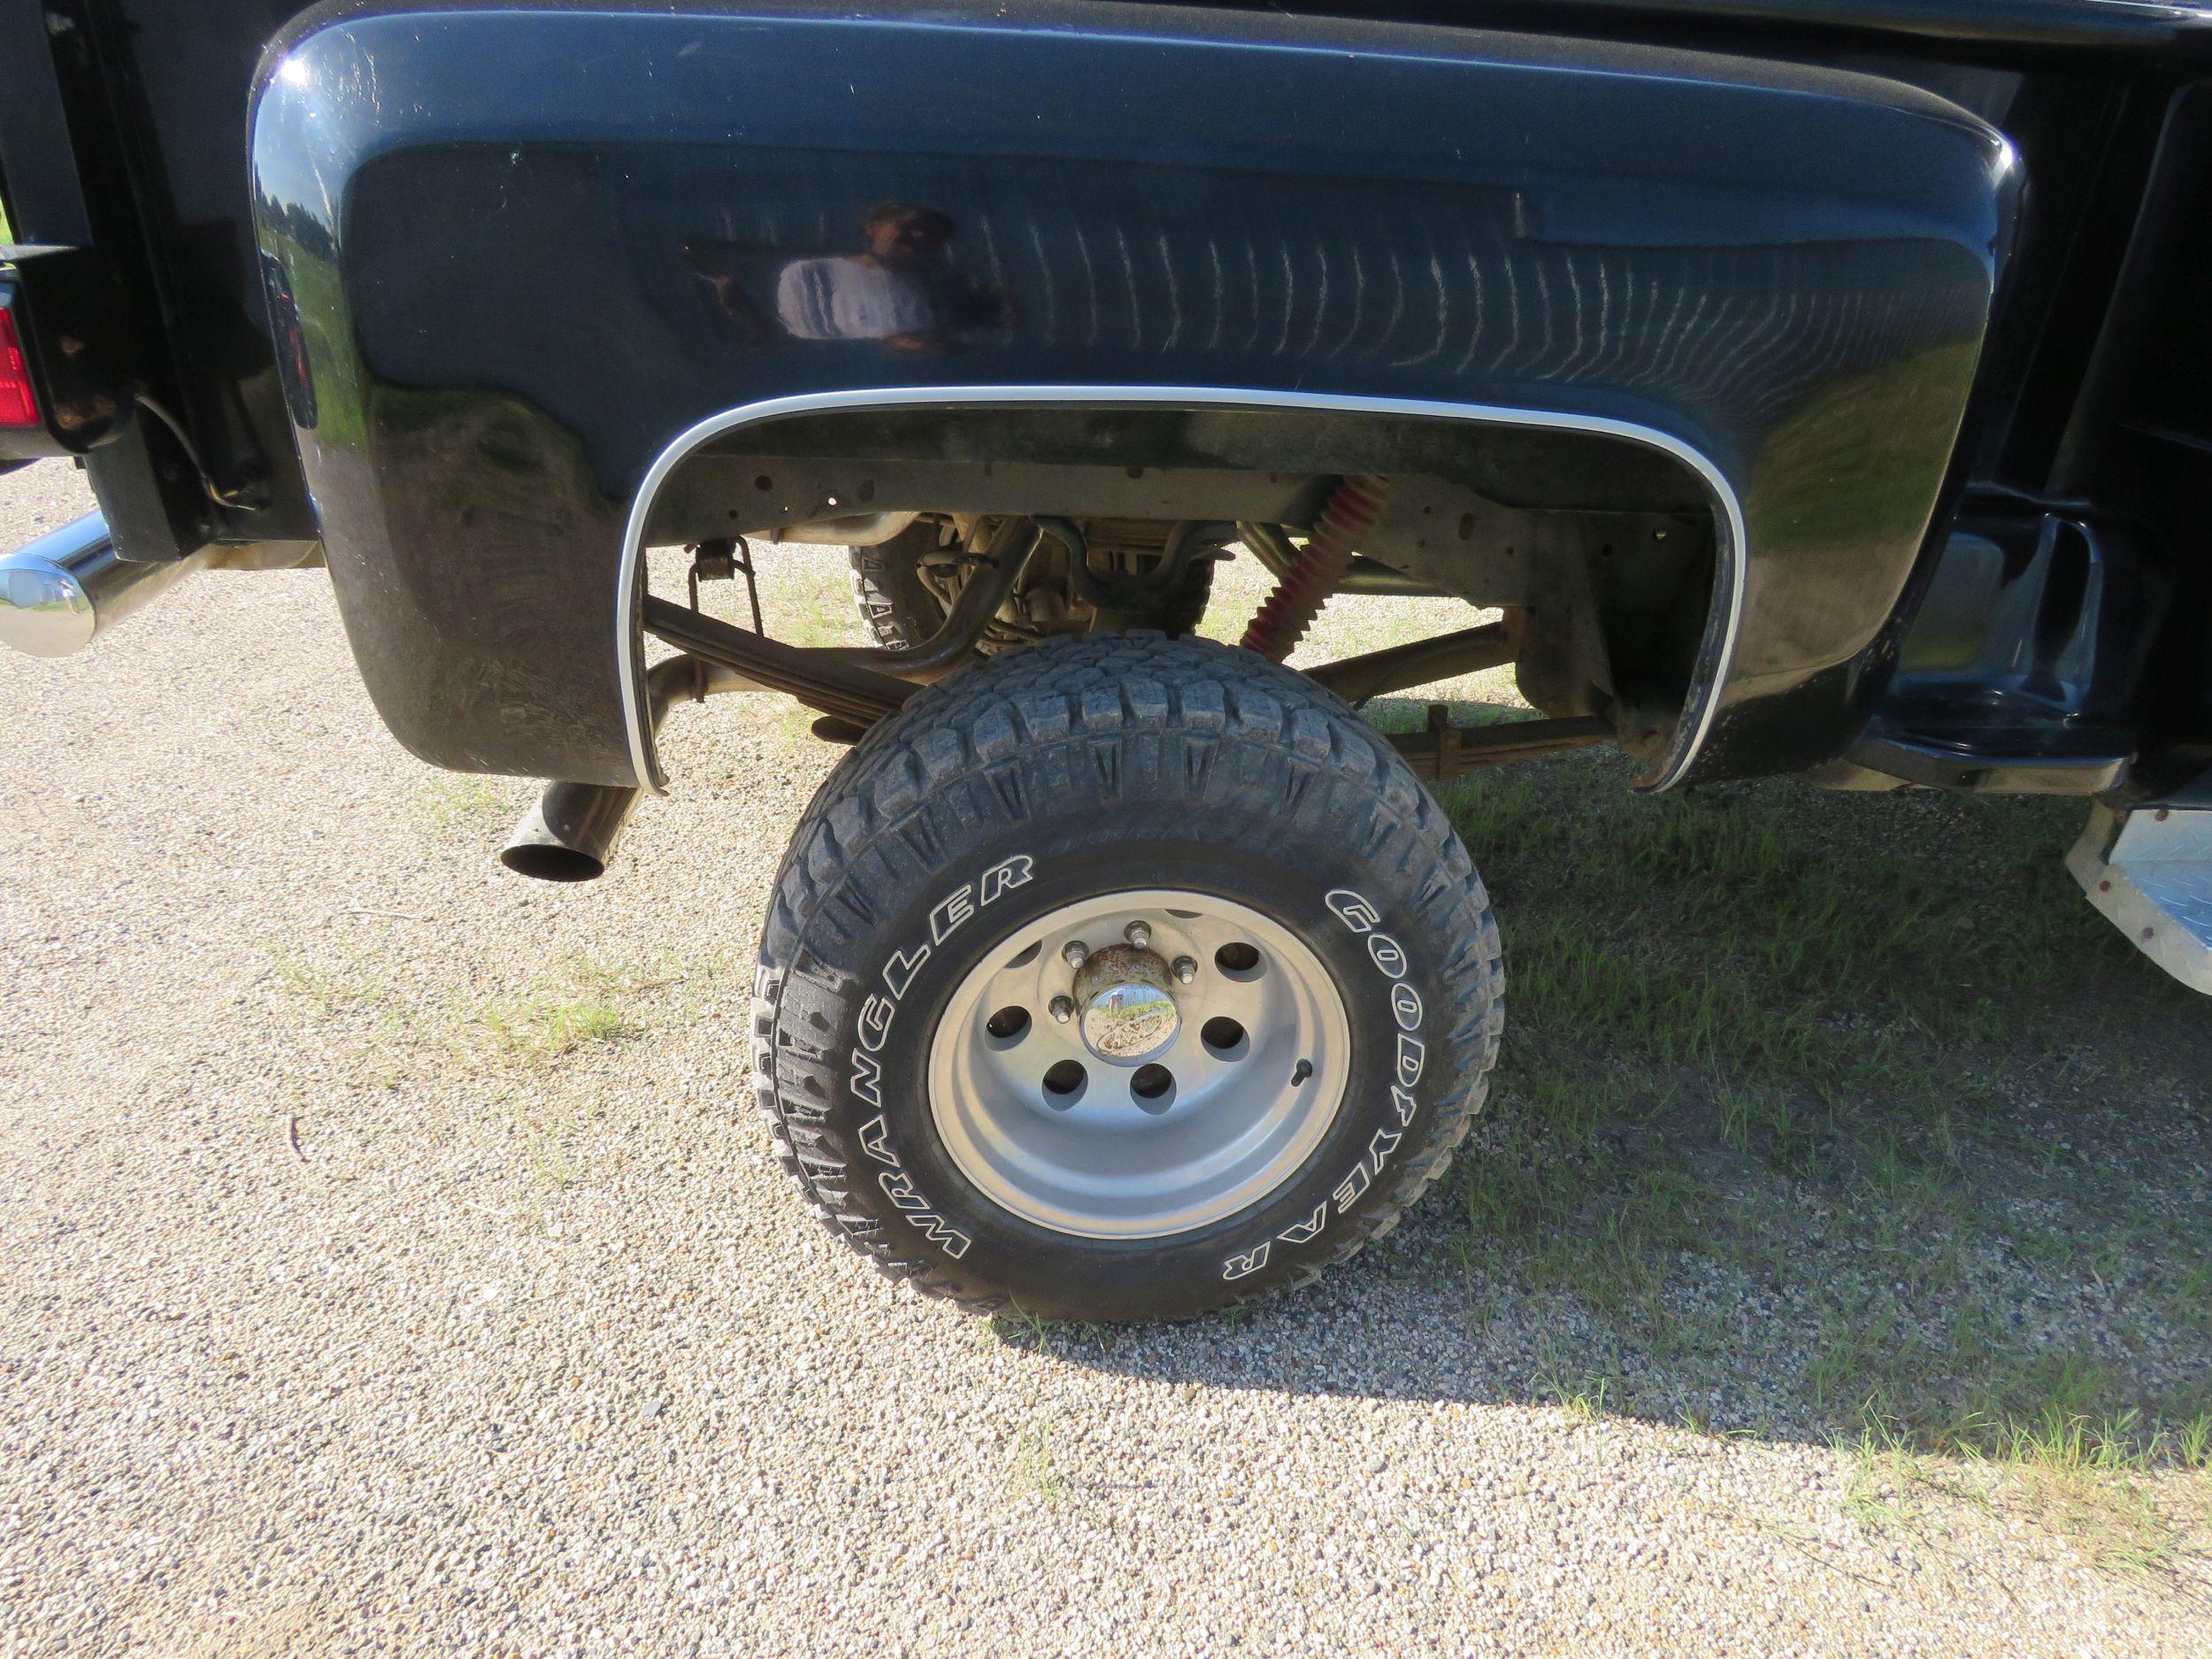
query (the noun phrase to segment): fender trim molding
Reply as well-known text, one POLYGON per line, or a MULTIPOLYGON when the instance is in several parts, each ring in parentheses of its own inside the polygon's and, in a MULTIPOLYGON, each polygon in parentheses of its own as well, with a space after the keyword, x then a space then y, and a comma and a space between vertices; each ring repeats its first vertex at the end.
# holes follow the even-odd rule
POLYGON ((624 726, 638 783, 656 794, 664 793, 645 692, 642 662, 643 537, 654 502, 669 476, 699 447, 729 432, 797 415, 915 407, 972 408, 1028 404, 1098 408, 1201 407, 1302 410, 1324 413, 1460 420, 1470 424, 1572 431, 1626 440, 1662 451, 1692 468, 1706 484, 1716 509, 1716 581, 1711 610, 1670 757, 1651 787, 1663 790, 1679 780, 1706 741, 1735 652, 1745 603, 1747 535, 1741 500, 1720 468, 1706 454, 1667 433, 1632 422, 1549 411, 1439 401, 1208 387, 1034 384, 851 388, 771 398, 733 407, 693 424, 660 451, 634 495, 626 526, 615 592, 616 654, 624 726))

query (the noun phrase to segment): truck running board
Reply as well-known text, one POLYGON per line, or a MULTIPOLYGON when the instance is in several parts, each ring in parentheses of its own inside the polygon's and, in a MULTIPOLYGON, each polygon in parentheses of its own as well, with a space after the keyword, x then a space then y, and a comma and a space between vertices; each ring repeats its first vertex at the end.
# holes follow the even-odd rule
POLYGON ((2143 809, 2119 811, 2100 805, 2067 858, 2068 866, 2096 907, 2166 972, 2197 991, 2212 994, 2212 810, 2143 809))

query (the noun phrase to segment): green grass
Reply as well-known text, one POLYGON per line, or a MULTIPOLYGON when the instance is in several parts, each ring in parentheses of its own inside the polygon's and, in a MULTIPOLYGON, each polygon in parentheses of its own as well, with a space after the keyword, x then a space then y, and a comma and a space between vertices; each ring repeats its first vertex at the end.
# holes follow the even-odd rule
POLYGON ((983 1326, 996 1344, 1040 1352, 1046 1348, 1059 1327, 1058 1323, 1021 1309, 1017 1302, 1012 1308, 992 1314, 983 1326))
POLYGON ((1594 1330, 1532 1384, 1532 1398, 1676 1421, 1759 1372, 1762 1398, 1719 1413, 1718 1425, 1856 1438, 1878 1420, 1891 1451, 1945 1467, 1978 1459, 2009 1503, 2033 1509, 2107 1566, 2152 1562, 2170 1542, 2124 1486, 2159 1469, 2200 1469, 2212 1440, 2212 1214, 2200 1185, 2141 1141, 2144 1101, 2185 1096, 2196 1003, 2144 964, 2084 902, 2058 862, 2083 815, 2079 803, 1831 795, 1786 781, 1640 797, 1620 757, 1591 751, 1455 784, 1443 798, 1492 890, 1506 945, 1509 1035, 1487 1122, 1459 1164, 1457 1256, 1475 1309, 1513 1297, 1571 1308, 1594 1330), (1757 1308, 1778 1339, 1766 1346, 1742 1309, 1757 1308), (1604 1393, 1555 1378, 1607 1375, 1604 1393))
POLYGON ((1613 1379, 1602 1377, 1569 1381, 1553 1376, 1543 1382, 1542 1390, 1571 1420, 1585 1424, 1595 1424, 1606 1416, 1606 1402, 1617 1386, 1613 1379))
MULTIPOLYGON (((802 647, 838 647, 871 642, 856 615, 846 551, 797 544, 780 545, 760 542, 752 549, 763 591, 764 619, 769 633, 780 641, 802 647), (802 573, 813 575, 815 580, 800 580, 802 573)), ((741 575, 729 585, 703 588, 703 601, 743 626, 750 627, 741 575)))
POLYGON ((1059 1469, 1055 1454, 1051 1419, 1041 1414, 1025 1425, 1017 1436, 1013 1451, 1014 1471, 1021 1485, 1044 1507, 1056 1507, 1072 1488, 1068 1476, 1059 1469))
POLYGON ((337 952, 311 952, 295 943, 270 947, 264 952, 274 980, 286 991, 313 1004, 322 1012, 331 1013, 348 1009, 372 1009, 388 1002, 396 993, 380 969, 357 948, 337 952))
POLYGON ((476 1012, 475 1021, 508 1055, 530 1064, 544 1064, 593 1044, 610 1043, 638 1033, 616 1004, 595 997, 558 997, 537 993, 526 997, 486 1002, 476 1012))
POLYGON ((481 833, 518 814, 532 788, 510 780, 442 772, 433 775, 425 785, 412 814, 418 826, 428 834, 442 835, 461 829, 481 833))
POLYGON ((640 994, 671 982, 665 979, 645 980, 577 958, 565 962, 523 992, 486 1000, 471 1010, 465 1027, 475 1038, 488 1039, 495 1056, 529 1067, 542 1067, 590 1048, 619 1042, 642 1035, 642 1028, 626 1008, 640 994))
POLYGON ((2188 1527, 2161 1502, 2157 1477, 2167 1468, 2201 1471, 2212 1417, 2195 1419, 2176 1436, 2144 1434, 2134 1414, 2099 1420, 2052 1409, 2036 1422, 2011 1425, 1992 1440, 1951 1458, 1929 1455, 1895 1424, 1871 1410, 1860 1433, 1838 1443, 1845 1462, 1842 1509, 1869 1536, 1900 1533, 1930 1543, 1948 1516, 1976 1509, 2031 1520, 2066 1541, 2091 1565, 2128 1572, 2168 1568, 2189 1548, 2188 1527))
MULTIPOLYGON (((683 983, 683 976, 648 977, 572 958, 557 963, 521 988, 491 995, 411 983, 396 972, 388 933, 339 934, 334 932, 270 948, 265 953, 272 981, 323 1033, 350 1048, 367 1075, 391 1087, 408 1077, 431 1075, 458 1059, 495 1080, 530 1079, 534 1089, 546 1072, 573 1058, 644 1034, 635 1006, 644 995, 683 983)), ((513 1111, 529 1142, 526 1149, 539 1174, 557 1187, 575 1178, 564 1145, 572 1122, 547 1118, 544 1102, 533 1094, 530 1110, 513 1111)))

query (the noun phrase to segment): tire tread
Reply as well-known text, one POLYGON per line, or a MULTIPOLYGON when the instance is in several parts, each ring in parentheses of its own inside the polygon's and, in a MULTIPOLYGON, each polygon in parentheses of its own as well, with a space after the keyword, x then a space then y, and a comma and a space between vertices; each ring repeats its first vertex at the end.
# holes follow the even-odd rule
MULTIPOLYGON (((1141 633, 1060 641, 998 657, 929 688, 872 731, 823 785, 796 828, 778 879, 762 942, 754 1005, 754 1094, 776 1152, 820 1222, 890 1277, 981 1313, 1006 1310, 1012 1301, 930 1259, 902 1254, 880 1225, 849 1204, 848 1165, 823 1126, 825 1065, 778 1043, 783 1020, 805 1014, 806 980, 789 964, 804 963, 810 931, 833 917, 833 896, 866 913, 868 864, 918 832, 927 845, 938 839, 926 817, 961 782, 991 789, 1010 814, 1025 817, 1030 804, 1018 757, 1045 760, 1079 740, 1111 748, 1125 780, 1133 738, 1171 731, 1237 738, 1248 760, 1284 767, 1278 786, 1286 815, 1325 795, 1350 790, 1367 806, 1364 846, 1403 876, 1423 865, 1432 872, 1411 903, 1433 936, 1461 941, 1437 970, 1469 1016, 1445 1036, 1451 1088, 1435 1101, 1425 1141, 1399 1158, 1384 1195, 1338 1236, 1332 1249, 1231 1306, 1239 1308, 1309 1284, 1388 1233, 1445 1169, 1484 1102, 1503 1025, 1502 965, 1499 935, 1485 889, 1443 809, 1386 741, 1334 695, 1254 654, 1201 641, 1141 633)), ((1202 759, 1185 787, 1212 788, 1221 744, 1184 745, 1202 759)))

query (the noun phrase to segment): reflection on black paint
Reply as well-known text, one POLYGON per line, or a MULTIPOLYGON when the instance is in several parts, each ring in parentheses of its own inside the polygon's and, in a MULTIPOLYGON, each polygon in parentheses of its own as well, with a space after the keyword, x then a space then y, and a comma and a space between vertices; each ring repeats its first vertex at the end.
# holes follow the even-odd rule
POLYGON ((318 414, 303 330, 288 277, 281 262, 273 253, 261 254, 262 274, 289 418, 299 431, 311 433, 317 425, 318 414))
POLYGON ((777 328, 772 318, 750 298, 746 291, 743 251, 726 242, 693 239, 682 244, 686 266, 707 286, 718 311, 741 343, 749 347, 765 346, 776 337, 777 328))
POLYGON ((1012 327, 1016 311, 1009 298, 954 272, 945 256, 957 227, 949 215, 933 209, 887 201, 868 211, 860 222, 865 247, 858 253, 795 259, 782 268, 776 285, 776 312, 786 330, 798 340, 876 340, 895 353, 928 357, 949 355, 970 330, 987 326, 1012 327))

